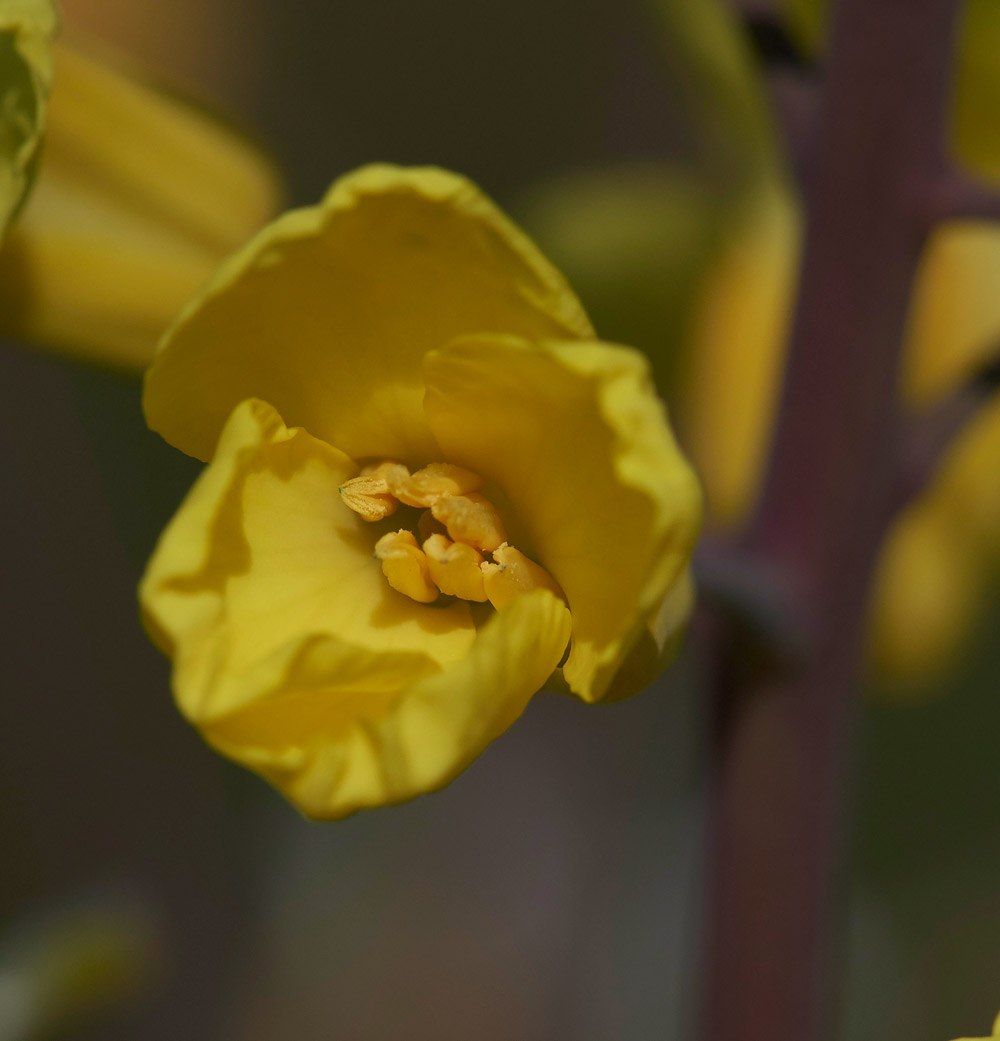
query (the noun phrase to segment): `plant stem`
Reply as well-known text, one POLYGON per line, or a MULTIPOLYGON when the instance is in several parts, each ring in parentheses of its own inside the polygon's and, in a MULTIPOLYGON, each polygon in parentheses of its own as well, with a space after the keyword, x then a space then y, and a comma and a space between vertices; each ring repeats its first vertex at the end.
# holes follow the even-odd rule
POLYGON ((858 647, 872 566, 891 513, 897 481, 899 427, 897 376, 911 285, 933 214, 935 194, 947 169, 944 152, 958 0, 840 0, 834 9, 826 84, 819 110, 814 162, 806 188, 806 234, 799 295, 772 457, 757 516, 742 542, 745 553, 786 580, 796 615, 812 638, 806 665, 788 676, 754 674, 720 641, 711 802, 710 806, 703 1041, 823 1041, 834 1035, 840 922, 837 903, 853 731, 858 647))

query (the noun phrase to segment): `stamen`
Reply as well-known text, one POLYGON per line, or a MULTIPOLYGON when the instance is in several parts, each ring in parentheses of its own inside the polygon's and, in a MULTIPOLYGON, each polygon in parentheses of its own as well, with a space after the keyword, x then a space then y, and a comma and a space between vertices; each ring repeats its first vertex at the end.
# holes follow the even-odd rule
POLYGON ((380 520, 396 512, 398 505, 397 500, 391 495, 385 477, 385 471, 397 464, 387 463, 364 467, 358 476, 347 481, 338 489, 344 503, 365 520, 371 522, 380 520))
POLYGON ((431 577, 442 593, 456 596, 469 601, 486 602, 487 596, 484 587, 484 578, 479 566, 483 563, 483 556, 472 546, 453 542, 441 534, 433 534, 422 545, 427 559, 431 577))
POLYGON ((449 463, 437 462, 428 465, 410 474, 406 467, 399 464, 387 468, 385 474, 389 491, 404 504, 417 507, 429 507, 441 496, 462 495, 480 490, 485 482, 479 475, 449 463))
POLYGON ((395 512, 400 502, 412 507, 425 507, 417 522, 420 544, 412 531, 404 529, 381 536, 375 546, 375 555, 381 562, 382 572, 392 588, 418 602, 431 604, 441 593, 474 602, 489 602, 500 611, 521 594, 543 587, 565 600, 562 590, 548 572, 508 543, 504 524, 494 505, 477 491, 485 483, 479 475, 448 463, 431 463, 411 474, 405 465, 388 461, 366 466, 357 477, 346 482, 339 490, 344 503, 367 521, 378 521, 395 512), (484 560, 483 553, 492 553, 493 561, 484 560))
POLYGON ((549 573, 512 546, 504 544, 493 551, 493 563, 484 561, 480 566, 484 579, 484 586, 487 597, 495 609, 501 610, 519 596, 538 588, 548 589, 560 598, 565 599, 563 592, 549 573))
POLYGON ((492 503, 481 495, 474 493, 468 495, 444 496, 432 503, 431 508, 434 517, 446 525, 449 537, 454 541, 468 543, 483 551, 493 551, 505 542, 507 537, 501 518, 492 503))
POLYGON ((418 602, 430 603, 437 599, 439 591, 432 580, 426 556, 419 547, 412 532, 404 530, 384 535, 376 542, 374 554, 380 560, 383 574, 392 588, 418 602))

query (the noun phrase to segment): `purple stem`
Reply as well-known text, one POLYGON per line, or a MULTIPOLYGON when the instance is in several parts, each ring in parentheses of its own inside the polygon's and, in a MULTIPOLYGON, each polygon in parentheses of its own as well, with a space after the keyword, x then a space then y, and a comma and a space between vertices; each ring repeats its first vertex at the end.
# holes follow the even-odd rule
POLYGON ((765 570, 783 576, 811 650, 806 664, 787 676, 751 671, 723 633, 714 646, 718 705, 709 832, 703 1041, 824 1041, 834 1036, 842 912, 838 902, 852 740, 857 712, 855 693, 859 640, 871 570, 896 497, 900 424, 896 381, 911 285, 928 229, 954 205, 944 153, 958 0, 840 0, 834 10, 828 66, 806 199, 807 227, 800 288, 774 448, 757 518, 746 534, 742 549, 765 570))

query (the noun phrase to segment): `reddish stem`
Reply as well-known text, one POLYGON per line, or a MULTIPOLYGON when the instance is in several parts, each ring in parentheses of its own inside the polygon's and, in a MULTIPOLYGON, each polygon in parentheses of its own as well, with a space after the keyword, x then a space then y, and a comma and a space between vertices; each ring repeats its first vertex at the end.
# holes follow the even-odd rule
POLYGON ((868 582, 896 493, 898 445, 897 375, 910 289, 936 200, 933 192, 947 168, 943 157, 958 0, 841 0, 835 8, 827 74, 806 198, 807 227, 800 290, 773 453, 758 515, 743 541, 746 553, 789 582, 796 614, 808 630, 812 652, 803 668, 784 678, 751 673, 723 644, 716 686, 719 700, 710 823, 704 1041, 822 1041, 833 1036, 839 924, 837 900, 855 705, 855 670, 868 582))

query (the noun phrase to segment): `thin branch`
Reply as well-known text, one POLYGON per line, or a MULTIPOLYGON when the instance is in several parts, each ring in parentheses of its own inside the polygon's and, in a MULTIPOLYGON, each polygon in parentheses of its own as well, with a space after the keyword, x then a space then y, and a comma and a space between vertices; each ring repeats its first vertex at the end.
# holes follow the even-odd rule
POLYGON ((890 514, 898 460, 898 369, 912 283, 930 223, 901 185, 939 183, 959 0, 840 0, 834 9, 826 79, 819 114, 815 154, 806 185, 806 234, 797 307, 773 451, 757 518, 745 537, 744 550, 762 566, 789 577, 795 612, 812 638, 812 655, 793 675, 747 675, 725 657, 735 652, 725 634, 712 649, 718 717, 729 722, 715 731, 709 837, 703 1040, 708 1041, 825 1041, 835 1034, 840 915, 837 911, 856 707, 856 668, 869 579, 890 514))
POLYGON ((947 167, 931 181, 925 197, 918 205, 927 224, 931 226, 948 219, 979 219, 1000 221, 1000 192, 957 169, 947 167))

